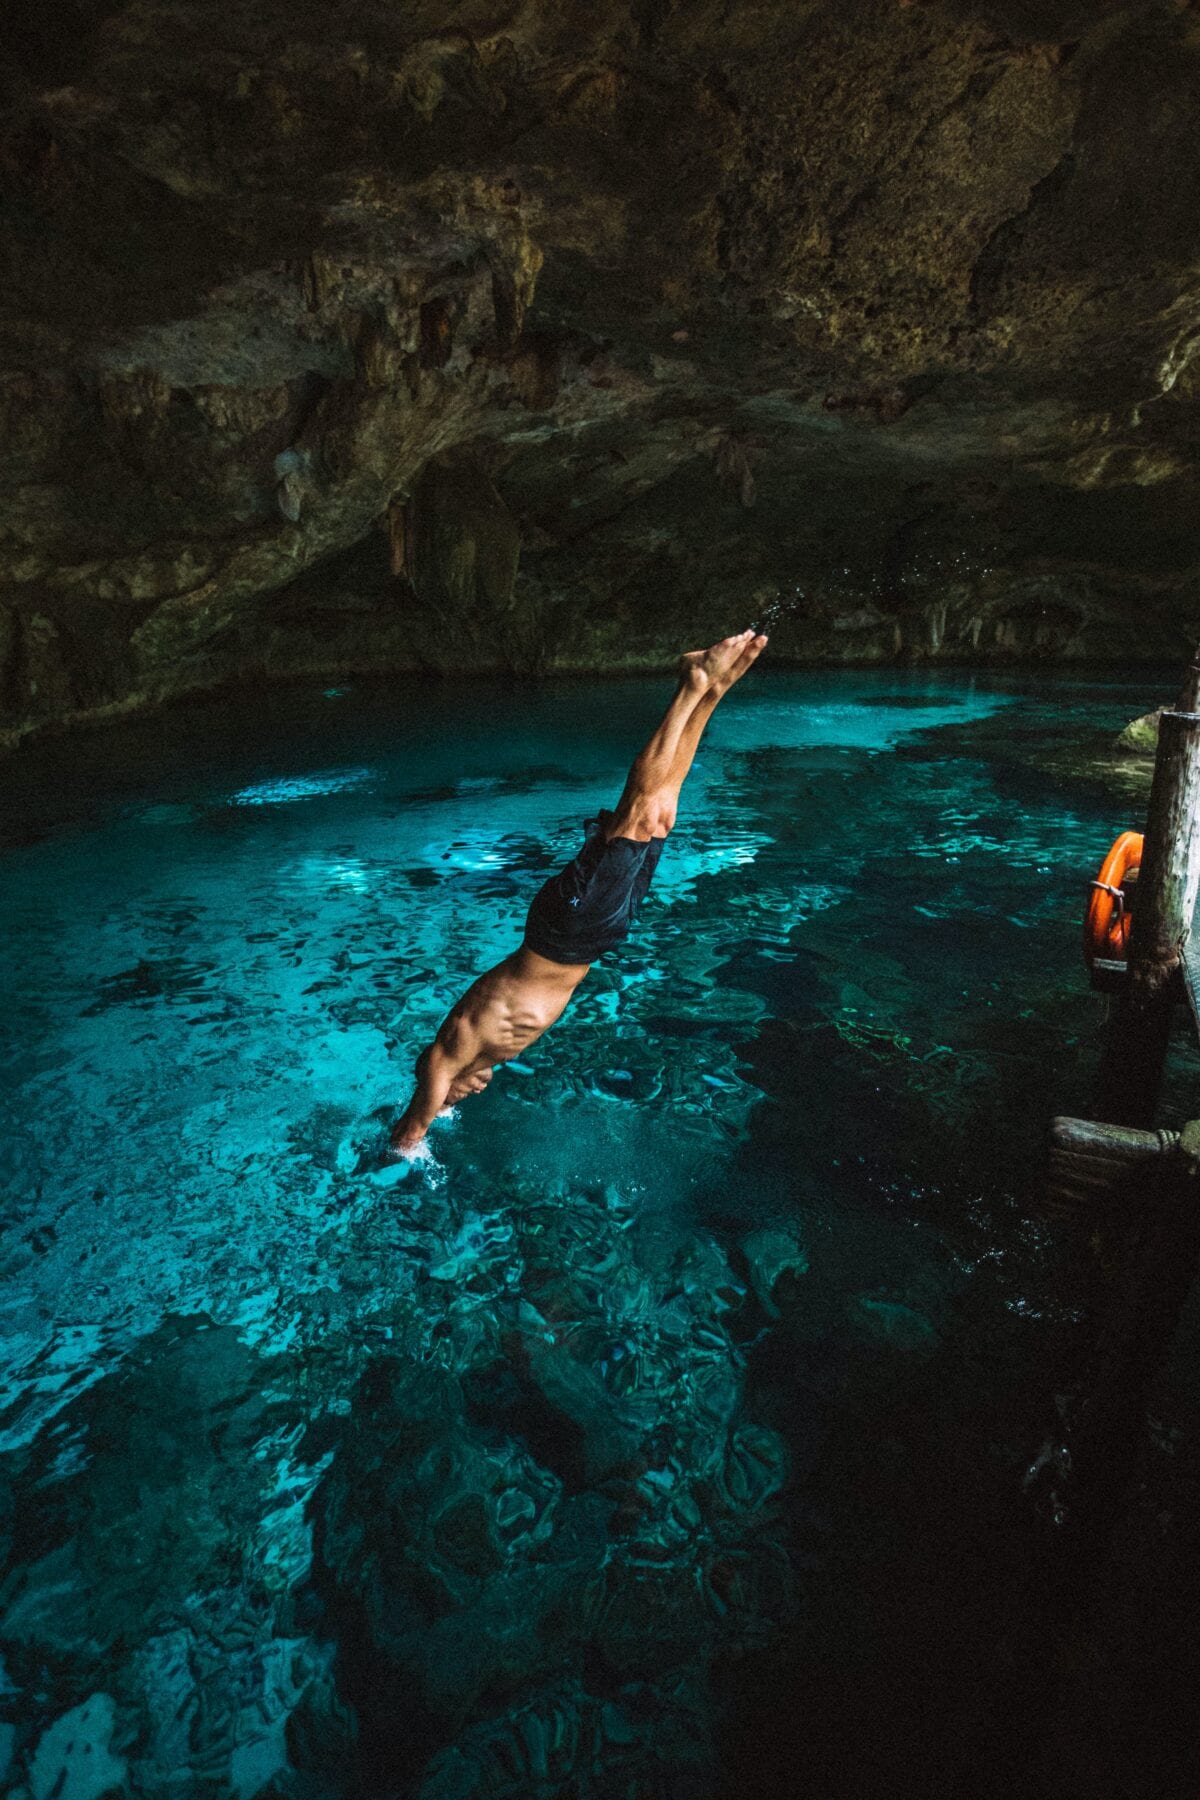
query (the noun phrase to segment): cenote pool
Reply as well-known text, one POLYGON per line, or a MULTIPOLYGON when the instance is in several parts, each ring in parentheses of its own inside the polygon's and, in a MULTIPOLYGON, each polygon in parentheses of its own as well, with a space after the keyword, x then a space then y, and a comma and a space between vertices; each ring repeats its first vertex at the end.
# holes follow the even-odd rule
POLYGON ((0 1786, 89 1800, 113 1788, 153 1796, 665 1796, 894 1793, 895 1770, 923 1768, 1004 1625, 1023 1548, 1020 1488, 1081 1314, 1071 1271, 1029 1204, 1027 1176, 1048 1114, 1084 1104, 1099 1022, 1078 955, 1082 889, 1134 800, 1088 762, 1165 684, 1060 677, 758 671, 717 713, 635 937, 591 975, 573 1011, 489 1090, 432 1131, 433 1163, 354 1173, 407 1088, 412 1057, 470 978, 513 946, 534 888, 577 847, 581 819, 612 799, 664 700, 663 682, 296 689, 211 703, 27 751, 9 765, 2 874, 5 1149, 0 1493, 9 1557, 0 1603, 0 1786))

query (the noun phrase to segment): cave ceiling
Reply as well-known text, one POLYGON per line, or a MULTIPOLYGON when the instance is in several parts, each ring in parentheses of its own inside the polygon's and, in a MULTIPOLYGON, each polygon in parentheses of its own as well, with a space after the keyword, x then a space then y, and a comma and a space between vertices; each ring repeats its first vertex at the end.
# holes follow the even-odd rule
POLYGON ((614 668, 658 665, 683 640, 768 617, 780 656, 813 662, 984 658, 1171 659, 1200 628, 1200 7, 982 0, 428 4, 73 0, 19 13, 4 59, 0 135, 0 696, 9 737, 45 720, 95 713, 232 677, 336 668, 614 668))

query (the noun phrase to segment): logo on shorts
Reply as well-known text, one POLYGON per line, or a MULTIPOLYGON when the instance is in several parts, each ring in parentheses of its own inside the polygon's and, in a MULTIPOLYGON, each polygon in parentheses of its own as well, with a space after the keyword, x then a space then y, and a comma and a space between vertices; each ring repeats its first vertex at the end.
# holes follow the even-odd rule
POLYGON ((568 903, 573 908, 579 907, 580 902, 580 896, 571 896, 568 903))

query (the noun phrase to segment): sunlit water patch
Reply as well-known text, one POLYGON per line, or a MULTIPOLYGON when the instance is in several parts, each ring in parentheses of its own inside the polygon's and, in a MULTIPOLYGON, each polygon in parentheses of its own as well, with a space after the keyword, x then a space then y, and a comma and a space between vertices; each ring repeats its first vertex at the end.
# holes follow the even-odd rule
POLYGON ((328 770, 307 776, 295 776, 253 783, 239 789, 230 797, 232 804, 241 806, 286 805, 361 788, 370 782, 371 774, 368 769, 328 770))
POLYGON ((433 1129, 421 1161, 389 1164, 377 1152, 419 1049, 468 981, 515 944, 532 894, 614 795, 663 698, 651 682, 529 692, 336 690, 183 712, 24 757, 25 797, 4 818, 5 1194, 0 1429, 12 1553, 0 1600, 11 1786, 100 1796, 89 1768, 142 1794, 451 1795, 777 1793, 766 1739, 784 1732, 793 1780, 829 1767, 820 1735, 847 1723, 847 1699, 800 1744, 786 1697, 846 1665, 895 1697, 871 1727, 897 1754, 928 1730, 962 1674, 949 1646, 985 1637, 1015 1551, 995 1528, 1025 1461, 1058 1338, 1075 1316, 1021 1177, 1046 1115, 1082 1094, 1096 1014, 1077 967, 1080 895, 1124 814, 1095 782, 1047 777, 1042 750, 1092 746, 1160 696, 1132 685, 761 673, 717 713, 636 935, 596 969, 556 1030, 433 1129), (970 1577, 931 1601, 926 1571, 940 1557, 970 1577))

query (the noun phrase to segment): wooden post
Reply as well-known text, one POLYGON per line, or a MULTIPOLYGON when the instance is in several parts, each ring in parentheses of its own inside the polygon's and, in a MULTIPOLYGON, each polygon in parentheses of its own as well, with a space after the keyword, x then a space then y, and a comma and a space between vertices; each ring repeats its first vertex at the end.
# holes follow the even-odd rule
POLYGON ((1190 1121, 1163 1154, 1150 1157, 1134 1200, 1141 1214, 1140 1242, 1131 1263, 1123 1272, 1098 1334, 1087 1393, 1078 1407, 1069 1433, 1073 1488, 1079 1524, 1087 1529, 1112 1521, 1141 1448, 1146 1389, 1170 1353, 1176 1330, 1200 1261, 1200 1121, 1190 1121))
POLYGON ((1126 1215, 1137 1206, 1147 1178, 1159 1172, 1179 1146, 1179 1133, 1164 1130, 1148 1131, 1068 1117, 1051 1120, 1039 1196, 1046 1210, 1092 1224, 1097 1212, 1116 1207, 1126 1215))
POLYGON ((1152 1125, 1176 1001, 1182 997, 1181 960, 1200 889, 1200 650, 1185 679, 1176 708, 1162 713, 1130 941, 1128 975, 1123 993, 1111 1004, 1095 1108, 1099 1117, 1134 1126, 1152 1125))
POLYGON ((1047 1408, 1048 1437, 1024 1477, 1027 1497, 1043 1527, 1028 1538, 1026 1583, 1010 1606, 1010 1623, 978 1685, 987 1697, 967 1723, 956 1748, 954 1794, 977 1791, 982 1767, 1017 1757, 1015 1772, 1005 1771, 1003 1793, 1055 1792, 1056 1764, 1078 1747, 1072 1739, 1072 1687, 1095 1678, 1078 1654, 1092 1630, 1098 1580, 1144 1449, 1147 1387, 1168 1356, 1189 1286, 1200 1261, 1200 1122, 1191 1122, 1179 1133, 1137 1132, 1061 1117, 1050 1126, 1050 1159, 1067 1171, 1072 1195, 1093 1181, 1101 1202, 1118 1198, 1137 1219, 1137 1255, 1121 1264, 1106 1300, 1084 1374, 1047 1408))

